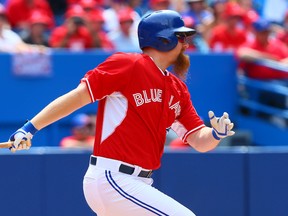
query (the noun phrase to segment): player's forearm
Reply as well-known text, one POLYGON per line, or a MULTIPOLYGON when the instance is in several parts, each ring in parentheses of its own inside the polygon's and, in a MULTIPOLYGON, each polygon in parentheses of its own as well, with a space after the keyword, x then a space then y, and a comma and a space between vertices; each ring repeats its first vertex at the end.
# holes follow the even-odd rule
POLYGON ((213 149, 219 144, 220 140, 216 140, 213 136, 212 133, 212 128, 208 127, 205 127, 191 134, 187 137, 187 141, 189 144, 191 146, 196 150, 200 152, 205 152, 209 151, 213 149))
POLYGON ((76 110, 82 107, 90 102, 90 97, 86 89, 85 83, 80 85, 75 89, 60 97, 56 99, 49 104, 32 119, 31 120, 32 124, 39 130, 64 117, 70 114, 76 110))
POLYGON ((240 48, 237 52, 237 54, 240 59, 248 61, 259 60, 267 59, 272 60, 278 60, 276 59, 278 58, 273 55, 261 52, 258 51, 250 48, 240 48))

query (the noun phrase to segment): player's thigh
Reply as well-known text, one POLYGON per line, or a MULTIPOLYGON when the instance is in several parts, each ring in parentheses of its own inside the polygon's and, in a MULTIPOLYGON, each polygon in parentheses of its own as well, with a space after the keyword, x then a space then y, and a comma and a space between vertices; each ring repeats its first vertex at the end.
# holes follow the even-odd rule
POLYGON ((158 215, 163 216, 195 216, 192 211, 182 205, 170 197, 149 185, 149 179, 142 179, 117 173, 112 173, 108 171, 105 176, 105 178, 100 179, 86 183, 86 191, 85 196, 90 207, 100 216, 133 216, 137 215, 146 216, 158 215))
MULTIPOLYGON (((142 189, 144 190, 140 193, 135 194, 135 196, 137 196, 139 200, 143 200, 145 202, 149 203, 150 206, 152 206, 162 212, 164 214, 160 214, 158 215, 181 216, 195 216, 195 215, 191 210, 184 206, 174 199, 165 194, 157 189, 151 186, 145 186, 147 187, 142 189)), ((153 215, 155 214, 150 214, 153 215)))
MULTIPOLYGON (((99 191, 100 187, 99 186, 99 180, 94 178, 86 177, 85 175, 83 183, 83 190, 86 201, 90 208, 96 213, 97 213, 97 216, 102 216, 104 212, 105 208, 104 204, 102 201, 101 195, 101 191, 99 191)), ((102 189, 105 190, 105 188, 102 189)))

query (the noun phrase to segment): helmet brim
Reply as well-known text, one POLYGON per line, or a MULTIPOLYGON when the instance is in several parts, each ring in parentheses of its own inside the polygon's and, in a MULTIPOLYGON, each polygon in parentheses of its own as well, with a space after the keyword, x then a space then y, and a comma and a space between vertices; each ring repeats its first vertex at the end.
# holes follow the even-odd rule
POLYGON ((194 29, 183 26, 183 27, 178 28, 174 29, 174 33, 177 34, 185 34, 185 36, 191 36, 195 34, 196 32, 196 30, 194 29))

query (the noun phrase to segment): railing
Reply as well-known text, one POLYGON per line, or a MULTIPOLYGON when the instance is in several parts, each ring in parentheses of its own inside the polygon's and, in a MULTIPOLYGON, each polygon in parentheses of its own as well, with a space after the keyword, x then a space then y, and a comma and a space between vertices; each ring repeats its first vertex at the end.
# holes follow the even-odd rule
POLYGON ((238 85, 240 85, 241 91, 245 91, 244 92, 240 92, 240 96, 239 103, 240 107, 245 107, 253 111, 249 113, 257 114, 256 113, 255 111, 260 111, 268 114, 273 115, 280 117, 287 118, 288 120, 288 110, 274 107, 264 104, 263 105, 259 99, 259 96, 261 92, 268 92, 277 95, 281 95, 288 96, 288 87, 283 85, 283 83, 276 81, 275 82, 271 81, 262 81, 249 78, 243 75, 239 75, 238 78, 238 85))
MULTIPOLYGON (((254 115, 256 111, 260 111, 270 115, 272 115, 288 119, 288 112, 285 105, 282 107, 275 107, 271 105, 265 103, 265 99, 259 97, 265 93, 267 97, 271 96, 271 97, 280 95, 283 99, 284 104, 285 103, 285 99, 288 95, 288 80, 262 80, 252 79, 244 75, 238 75, 239 94, 240 98, 239 103, 241 107, 245 107, 251 110, 254 115)), ((254 60, 253 63, 254 64, 267 67, 273 69, 277 70, 281 72, 288 73, 288 64, 286 64, 270 60, 254 60)))
MULTIPOLYGON (((267 146, 281 146, 288 145, 288 103, 288 80, 263 80, 253 79, 242 74, 237 76, 238 92, 238 114, 237 125, 240 129, 244 128, 253 134, 252 143, 256 145, 267 146)), ((288 74, 288 66, 274 61, 257 60, 253 63, 275 69, 288 74)))

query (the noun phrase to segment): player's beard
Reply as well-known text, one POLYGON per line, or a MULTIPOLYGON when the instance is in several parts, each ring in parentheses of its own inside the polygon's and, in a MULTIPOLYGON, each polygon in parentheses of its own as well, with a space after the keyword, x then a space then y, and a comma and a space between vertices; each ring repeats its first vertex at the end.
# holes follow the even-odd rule
POLYGON ((186 50, 182 50, 180 54, 178 56, 173 66, 173 70, 174 72, 180 79, 185 80, 186 78, 187 73, 190 66, 190 60, 188 55, 184 54, 184 51, 186 50))

